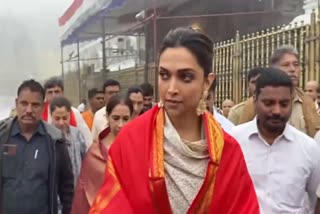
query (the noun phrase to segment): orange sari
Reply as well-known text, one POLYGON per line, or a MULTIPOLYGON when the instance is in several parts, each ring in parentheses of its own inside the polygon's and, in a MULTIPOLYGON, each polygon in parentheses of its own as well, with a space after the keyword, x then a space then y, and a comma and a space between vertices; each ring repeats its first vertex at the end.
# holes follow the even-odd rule
MULTIPOLYGON (((139 214, 144 213, 148 214, 157 213, 172 214, 164 177, 164 153, 163 149, 164 137, 164 110, 156 106, 152 110, 146 113, 124 127, 116 139, 109 152, 105 181, 90 211, 90 214, 126 213, 125 214, 135 213, 139 214)), ((204 213, 233 214, 255 214, 259 213, 259 208, 257 199, 252 182, 247 169, 240 147, 236 141, 222 130, 219 125, 210 113, 205 113, 203 118, 210 157, 207 170, 206 177, 200 190, 189 209, 188 214, 204 213)))
POLYGON ((84 160, 83 161, 81 170, 76 187, 72 207, 71 214, 88 214, 91 206, 98 192, 104 181, 105 169, 107 161, 107 150, 103 144, 101 143, 104 138, 110 133, 110 129, 107 128, 101 132, 99 136, 99 143, 93 143, 89 149, 84 160))

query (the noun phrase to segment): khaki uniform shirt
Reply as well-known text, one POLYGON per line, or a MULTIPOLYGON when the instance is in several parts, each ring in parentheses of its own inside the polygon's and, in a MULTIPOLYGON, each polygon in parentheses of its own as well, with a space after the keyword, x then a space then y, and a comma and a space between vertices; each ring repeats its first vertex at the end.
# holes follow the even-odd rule
POLYGON ((243 111, 244 111, 245 102, 246 101, 242 102, 236 105, 231 108, 229 113, 228 118, 234 125, 239 125, 239 123, 240 117, 243 111))
POLYGON ((297 129, 307 134, 306 123, 304 117, 303 111, 302 100, 296 93, 295 96, 293 100, 292 112, 288 122, 289 122, 289 124, 293 126, 297 129))

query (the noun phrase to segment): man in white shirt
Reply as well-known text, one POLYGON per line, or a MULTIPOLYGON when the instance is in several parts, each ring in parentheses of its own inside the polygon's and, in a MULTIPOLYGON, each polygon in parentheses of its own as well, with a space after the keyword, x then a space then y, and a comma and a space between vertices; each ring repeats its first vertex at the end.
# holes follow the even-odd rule
POLYGON ((213 109, 213 113, 214 117, 218 122, 225 132, 230 133, 232 129, 235 125, 228 119, 217 111, 216 107, 214 105, 213 109))
POLYGON ((107 79, 109 80, 106 80, 103 86, 105 105, 105 106, 96 112, 94 118, 92 129, 92 135, 94 140, 96 140, 98 137, 100 132, 104 130, 108 125, 107 117, 106 112, 106 107, 111 97, 119 93, 120 91, 120 84, 118 81, 111 79, 107 79))
POLYGON ((257 116, 254 120, 233 128, 231 135, 235 137, 241 146, 249 172, 253 181, 258 198, 261 212, 263 214, 273 214, 294 213, 304 214, 308 208, 305 204, 305 195, 308 194, 312 209, 315 208, 317 198, 316 191, 320 181, 320 149, 314 140, 287 123, 292 112, 293 86, 291 79, 283 72, 275 68, 267 68, 267 72, 263 72, 258 79, 256 85, 256 90, 254 98, 257 116))
MULTIPOLYGON (((52 77, 54 78, 51 78, 45 82, 44 87, 46 95, 45 106, 44 111, 42 115, 42 119, 47 122, 51 124, 52 122, 51 114, 50 109, 50 104, 53 98, 59 96, 64 96, 64 85, 62 80, 56 77, 52 77)), ((80 113, 76 108, 72 107, 70 122, 70 125, 78 128, 83 135, 85 139, 87 148, 89 148, 93 141, 92 137, 91 132, 83 118, 80 113)))
POLYGON ((234 127, 234 124, 228 119, 220 113, 215 105, 215 92, 217 84, 217 80, 215 79, 212 83, 208 93, 207 102, 206 100, 207 105, 207 109, 213 114, 215 119, 219 122, 220 126, 228 133, 230 133, 232 128, 234 127))
POLYGON ((82 99, 81 103, 79 104, 77 108, 80 113, 83 113, 86 109, 86 103, 87 105, 86 99, 82 99))

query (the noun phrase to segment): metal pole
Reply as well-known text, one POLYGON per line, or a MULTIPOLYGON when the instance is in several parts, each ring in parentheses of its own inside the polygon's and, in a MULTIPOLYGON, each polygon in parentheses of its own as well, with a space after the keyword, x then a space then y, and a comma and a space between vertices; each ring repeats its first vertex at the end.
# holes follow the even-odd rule
POLYGON ((64 50, 62 42, 61 44, 61 73, 62 79, 64 82, 64 50))
POLYGON ((148 32, 147 26, 147 22, 144 26, 144 30, 145 44, 145 60, 144 77, 144 82, 146 83, 150 81, 148 81, 149 77, 148 73, 149 71, 148 66, 149 68, 149 53, 148 48, 149 50, 148 46, 149 42, 148 41, 148 35, 147 30, 148 32))
POLYGON ((81 74, 80 59, 80 43, 78 39, 77 44, 77 48, 78 62, 77 60, 78 68, 78 80, 79 96, 79 103, 80 103, 82 98, 81 87, 81 74))
POLYGON ((106 67, 107 69, 106 54, 106 39, 105 20, 103 17, 102 22, 102 49, 102 63, 103 67, 102 68, 103 72, 106 72, 107 71, 106 67))
MULTIPOLYGON (((148 39, 148 25, 147 27, 148 22, 145 22, 143 28, 144 34, 145 48, 144 46, 145 52, 144 50, 145 55, 144 76, 144 82, 147 83, 149 82, 149 64, 149 51, 148 44, 149 46, 148 39)), ((147 7, 148 0, 144 0, 145 16, 148 12, 147 7)), ((146 19, 146 17, 143 18, 146 19)))
POLYGON ((158 3, 157 5, 157 0, 153 0, 153 4, 154 8, 153 7, 154 12, 153 16, 153 20, 154 42, 154 54, 155 72, 155 81, 154 85, 155 91, 155 100, 157 101, 159 100, 158 83, 158 60, 157 40, 157 20, 158 16, 157 13, 157 9, 158 3))

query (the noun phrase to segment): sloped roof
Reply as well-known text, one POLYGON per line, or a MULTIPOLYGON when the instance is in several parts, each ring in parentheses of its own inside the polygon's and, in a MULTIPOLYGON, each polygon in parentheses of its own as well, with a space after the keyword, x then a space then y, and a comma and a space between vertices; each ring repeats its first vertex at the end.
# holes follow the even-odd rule
MULTIPOLYGON (((121 32, 128 32, 129 28, 132 32, 143 25, 136 20, 134 15, 145 9, 153 9, 153 0, 74 0, 74 2, 59 20, 59 22, 61 29, 61 41, 62 45, 66 45, 75 43, 79 40, 81 42, 96 39, 102 36, 103 32, 103 23, 104 25, 106 35, 117 34, 121 32)), ((190 0, 158 0, 157 8, 163 8, 166 10, 170 10, 190 0)))

